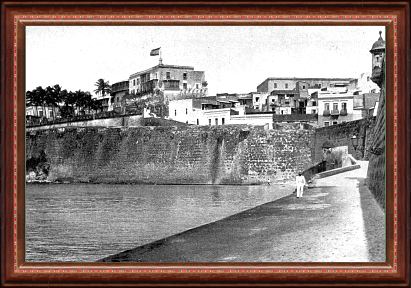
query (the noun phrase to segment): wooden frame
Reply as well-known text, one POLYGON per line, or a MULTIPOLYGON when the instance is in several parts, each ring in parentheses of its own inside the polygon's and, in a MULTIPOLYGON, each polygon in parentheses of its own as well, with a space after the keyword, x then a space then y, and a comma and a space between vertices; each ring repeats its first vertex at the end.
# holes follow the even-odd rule
POLYGON ((36 3, 19 1, 2 3, 2 28, 1 131, 2 155, 1 159, 2 223, 2 259, 1 272, 3 285, 12 286, 111 286, 141 286, 145 285, 172 286, 191 285, 214 286, 218 285, 237 286, 261 286, 310 285, 327 286, 331 283, 340 286, 406 286, 409 282, 409 243, 407 237, 407 216, 409 205, 407 193, 407 177, 409 170, 409 139, 407 135, 410 120, 407 108, 409 104, 406 75, 407 67, 406 59, 409 46, 409 5, 405 2, 331 2, 327 4, 316 2, 209 2, 125 2, 121 3, 101 2, 40 2, 36 3), (387 74, 386 85, 388 98, 386 123, 387 139, 387 191, 393 191, 387 198, 387 261, 383 263, 343 263, 339 264, 319 263, 283 263, 279 264, 265 263, 254 264, 248 263, 158 264, 102 263, 70 264, 64 263, 34 264, 24 263, 24 186, 25 176, 24 161, 25 157, 24 98, 25 25, 94 25, 98 24, 113 25, 135 24, 146 25, 159 22, 163 25, 242 25, 246 24, 259 25, 385 25, 387 29, 387 74))

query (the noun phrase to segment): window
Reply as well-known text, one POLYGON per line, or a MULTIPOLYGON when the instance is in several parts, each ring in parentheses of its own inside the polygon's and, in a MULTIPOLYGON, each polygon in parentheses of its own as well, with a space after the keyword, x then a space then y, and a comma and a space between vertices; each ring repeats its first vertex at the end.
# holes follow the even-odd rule
POLYGON ((302 89, 306 89, 306 86, 304 85, 303 84, 302 89))
POLYGON ((256 97, 255 100, 255 102, 259 102, 259 97, 256 97))
POLYGON ((325 121, 324 124, 325 127, 329 126, 329 121, 325 121))
POLYGON ((224 119, 223 117, 221 122, 223 126, 225 123, 225 118, 224 119))
POLYGON ((285 105, 289 105, 291 103, 289 101, 285 101, 285 105))
POLYGON ((186 91, 187 87, 187 83, 183 83, 183 89, 185 89, 186 91))
POLYGON ((209 124, 211 127, 211 121, 213 120, 209 119, 209 124))
POLYGON ((196 89, 199 89, 199 84, 197 82, 196 86, 196 89))
POLYGON ((329 103, 325 103, 325 109, 323 110, 329 110, 330 108, 330 104, 329 103))
POLYGON ((134 78, 133 80, 133 86, 137 85, 136 84, 136 80, 134 78))
POLYGON ((342 110, 346 110, 347 108, 347 103, 342 103, 342 110))
POLYGON ((286 83, 285 86, 286 89, 288 89, 288 83, 286 83))
POLYGON ((284 110, 281 110, 281 114, 284 114, 284 110))
POLYGON ((39 111, 38 115, 39 113, 39 117, 43 117, 43 111, 39 111))
POLYGON ((333 110, 338 110, 338 103, 333 103, 333 110))
POLYGON ((197 123, 198 126, 199 124, 199 120, 198 118, 196 123, 197 123))
POLYGON ((170 72, 166 72, 166 79, 169 79, 167 80, 171 79, 171 75, 170 72))
POLYGON ((317 113, 315 109, 313 109, 312 112, 312 114, 316 114, 317 113))
POLYGON ((274 88, 277 88, 277 83, 274 83, 274 88))
POLYGON ((272 99, 272 102, 275 102, 275 99, 272 99))
POLYGON ((49 117, 53 117, 53 111, 50 111, 49 113, 49 117))
POLYGON ((175 109, 174 113, 175 111, 174 115, 175 113, 175 117, 177 115, 177 111, 175 109))
POLYGON ((183 73, 183 80, 187 80, 187 73, 183 73))
POLYGON ((188 114, 188 110, 187 107, 185 113, 186 111, 186 116, 188 114))
POLYGON ((215 125, 218 125, 218 118, 215 118, 215 125))
POLYGON ((338 121, 333 121, 333 125, 337 125, 338 123, 338 121))
POLYGON ((312 104, 312 106, 317 106, 317 105, 316 101, 313 101, 312 104))

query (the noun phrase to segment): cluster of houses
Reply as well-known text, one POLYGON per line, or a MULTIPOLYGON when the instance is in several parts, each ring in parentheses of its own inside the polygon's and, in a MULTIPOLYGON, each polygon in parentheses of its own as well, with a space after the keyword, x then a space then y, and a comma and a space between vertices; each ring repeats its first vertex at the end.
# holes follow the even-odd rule
MULTIPOLYGON (((196 71, 193 66, 163 65, 161 57, 159 64, 150 68, 130 75, 128 80, 112 84, 110 94, 92 96, 102 102, 103 110, 121 112, 127 102, 123 100, 129 95, 135 95, 134 99, 150 99, 157 95, 162 94, 161 101, 168 106, 168 119, 184 123, 196 125, 222 125, 235 124, 264 125, 271 129, 276 122, 308 123, 317 127, 330 126, 371 116, 376 115, 380 89, 378 85, 372 81, 372 75, 364 73, 357 78, 268 78, 256 87, 256 92, 244 93, 219 93, 212 96, 208 96, 208 89, 204 71, 196 71)), ((370 49, 372 56, 372 68, 381 64, 385 50, 385 41, 380 37, 370 49)), ((48 117, 47 110, 44 116, 48 117)))

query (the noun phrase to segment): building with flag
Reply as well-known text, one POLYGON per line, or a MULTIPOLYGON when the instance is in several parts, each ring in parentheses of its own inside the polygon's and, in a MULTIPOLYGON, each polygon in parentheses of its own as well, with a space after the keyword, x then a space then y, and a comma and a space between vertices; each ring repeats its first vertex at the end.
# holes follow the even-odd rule
MULTIPOLYGON (((188 66, 170 65, 162 64, 162 61, 160 57, 159 65, 135 73, 129 76, 129 93, 139 96, 146 96, 153 95, 160 92, 163 93, 165 101, 170 100, 178 99, 193 98, 207 95, 207 84, 204 71, 198 71, 194 70, 194 67, 188 66)), ((151 51, 149 55, 159 55, 159 48, 151 51)))

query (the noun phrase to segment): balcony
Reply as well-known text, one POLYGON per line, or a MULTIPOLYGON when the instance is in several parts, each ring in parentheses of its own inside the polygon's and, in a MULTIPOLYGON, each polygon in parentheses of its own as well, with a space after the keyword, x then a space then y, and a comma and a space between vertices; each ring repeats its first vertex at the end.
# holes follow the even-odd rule
POLYGON ((122 91, 127 91, 129 87, 129 82, 127 81, 121 81, 123 82, 119 82, 112 85, 111 90, 112 88, 112 93, 116 93, 122 91))
POLYGON ((330 116, 330 110, 324 110, 323 112, 323 116, 330 116))
POLYGON ((153 92, 153 91, 157 86, 158 81, 157 79, 153 79, 141 84, 141 91, 142 93, 153 92))
POLYGON ((340 116, 347 116, 347 110, 346 109, 342 109, 340 112, 340 116))
POLYGON ((331 111, 331 115, 333 116, 337 116, 341 114, 340 113, 338 109, 334 109, 331 111))
POLYGON ((179 85, 180 85, 180 81, 178 80, 174 80, 168 79, 170 80, 164 80, 163 82, 165 91, 166 90, 180 90, 179 85))

